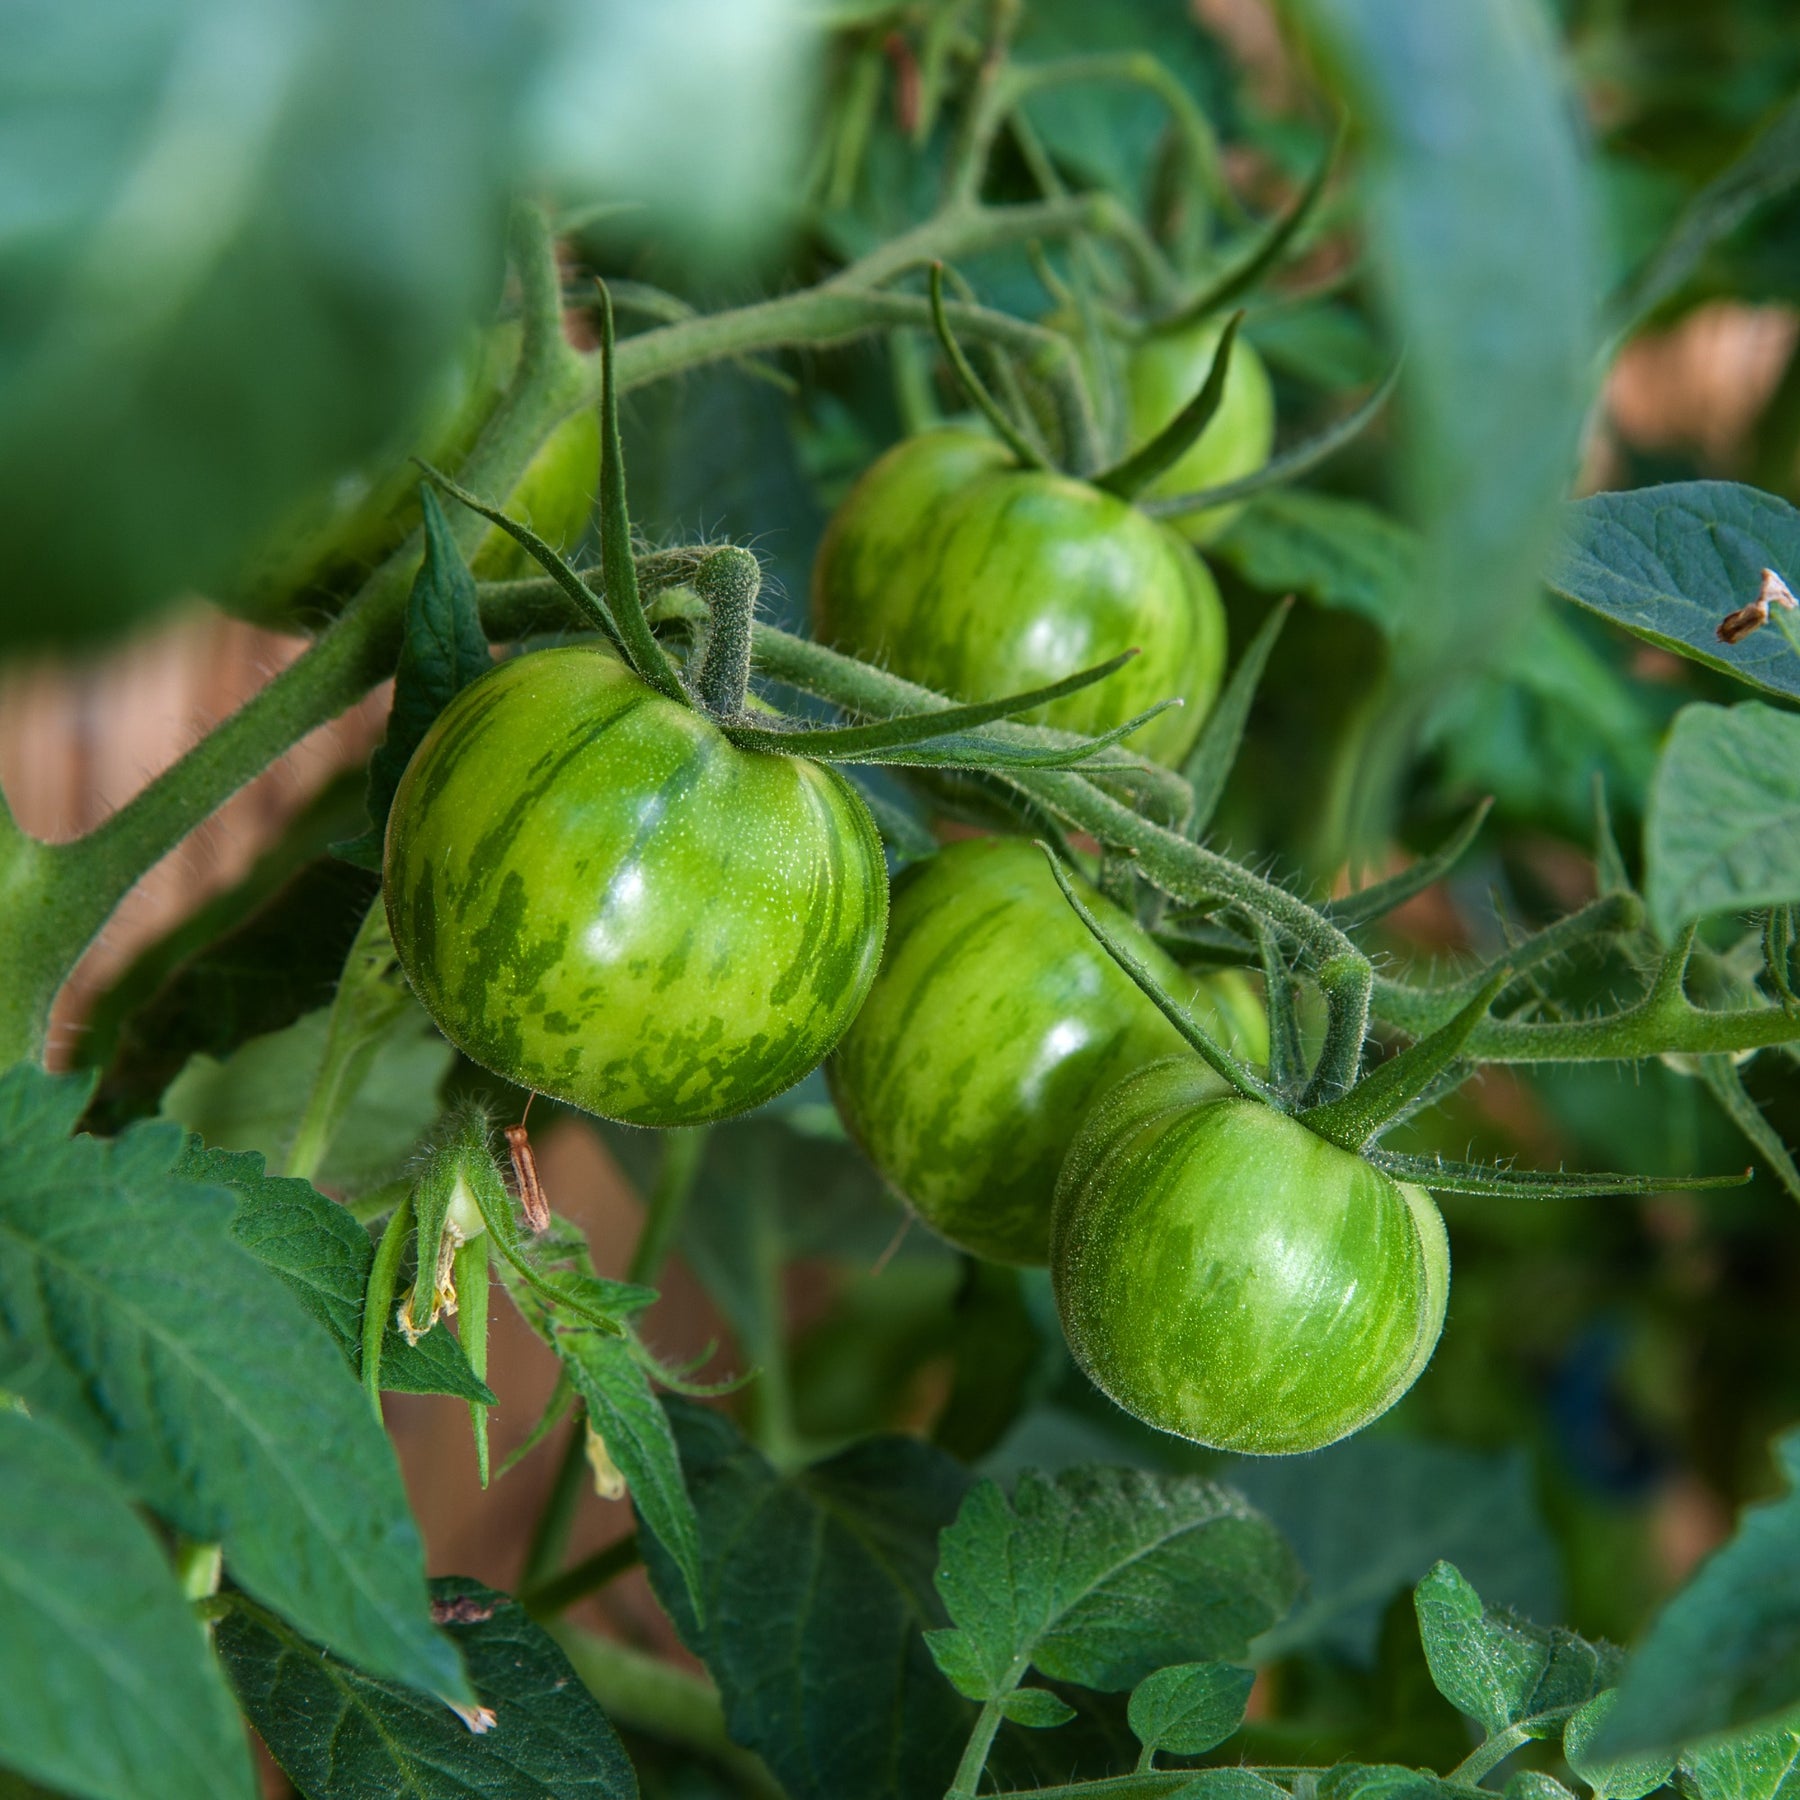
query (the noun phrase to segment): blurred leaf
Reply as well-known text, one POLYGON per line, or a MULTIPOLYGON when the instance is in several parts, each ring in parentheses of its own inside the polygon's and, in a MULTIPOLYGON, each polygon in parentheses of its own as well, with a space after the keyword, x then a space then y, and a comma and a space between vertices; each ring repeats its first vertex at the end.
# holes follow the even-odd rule
POLYGON ((1735 231, 1759 206, 1800 183, 1800 97, 1794 99, 1759 133, 1742 153, 1688 203, 1667 239, 1611 308, 1611 328, 1621 337, 1696 273, 1710 249, 1735 231))
POLYGON ((1420 1635, 1435 1684, 1457 1709, 1480 1723, 1490 1736, 1515 1726, 1536 1737, 1555 1735, 1562 1727, 1562 1711, 1582 1704, 1615 1678, 1622 1656, 1613 1646, 1592 1643, 1562 1628, 1543 1628, 1508 1610, 1484 1605, 1479 1593, 1447 1562, 1439 1562, 1417 1586, 1415 1599, 1420 1635))
MULTIPOLYGON (((231 1238, 279 1277, 311 1315, 328 1330, 351 1369, 360 1378, 364 1300, 374 1253, 367 1229, 345 1208, 299 1179, 267 1176, 261 1154, 190 1147, 176 1168, 189 1179, 234 1190, 239 1200, 231 1225, 231 1238)), ((391 1321, 386 1328, 380 1364, 381 1386, 388 1391, 447 1395, 492 1405, 496 1398, 474 1372, 456 1337, 446 1330, 433 1330, 411 1344, 391 1321)))
POLYGON ((128 1493, 58 1424, 0 1407, 0 1617, 0 1682, 7 1699, 0 1711, 0 1760, 46 1782, 101 1800, 241 1800, 256 1791, 241 1729, 201 1630, 148 1529, 133 1511, 128 1493))
POLYGON ((454 1576, 431 1582, 433 1609, 466 1663, 476 1700, 493 1714, 492 1724, 478 1732, 442 1701, 368 1676, 324 1652, 255 1607, 235 1599, 217 1627, 218 1648, 247 1715, 274 1757, 306 1800, 361 1800, 374 1795, 457 1795, 460 1800, 637 1800, 636 1776, 613 1729, 560 1650, 514 1599, 454 1576))
POLYGON ((221 1541, 231 1576, 263 1601, 362 1666, 432 1693, 467 1694, 455 1653, 432 1629, 426 1612, 421 1550, 390 1447, 328 1337, 282 1283, 231 1240, 232 1194, 174 1173, 185 1145, 173 1124, 142 1121, 113 1141, 69 1136, 86 1103, 88 1083, 19 1064, 0 1078, 0 1385, 77 1430, 146 1504, 194 1541, 221 1541))
POLYGON ((1686 1742, 1735 1727, 1765 1722, 1800 1703, 1800 1491, 1800 1433, 1791 1432, 1775 1442, 1775 1456, 1789 1492, 1742 1512, 1735 1537, 1707 1561, 1662 1611, 1634 1653, 1620 1684, 1618 1705, 1595 1747, 1601 1755, 1615 1755, 1686 1742))
POLYGON ((1679 1764, 1682 1788, 1700 1800, 1792 1800, 1800 1791, 1800 1727, 1777 1724, 1750 1731, 1740 1732, 1713 1739, 1700 1748, 1683 1751, 1679 1764))
POLYGON ((1280 301, 1254 309, 1245 323, 1245 336, 1272 367, 1331 392, 1360 387, 1380 379, 1390 365, 1391 355, 1367 319, 1347 305, 1334 301, 1314 300, 1302 302, 1280 301))
POLYGON ((0 503, 15 597, 0 619, 0 644, 88 636, 215 578, 306 489, 393 437, 464 328, 496 293, 514 117, 537 46, 528 23, 470 0, 403 0, 375 11, 347 0, 246 10, 223 0, 112 0, 79 9, 32 0, 6 10, 0 32, 0 111, 15 123, 0 184, 10 197, 0 265, 8 328, 0 336, 0 503))
POLYGON ((1707 481, 1679 483, 1589 497, 1566 510, 1565 531, 1544 578, 1558 594, 1611 620, 1641 639, 1785 698, 1800 698, 1800 658, 1773 625, 1751 632, 1732 646, 1719 641, 1716 630, 1725 616, 1757 600, 1764 568, 1800 578, 1800 511, 1774 496, 1735 483, 1707 481))
POLYGON ((624 1478, 643 1530, 652 1535, 680 1573, 692 1613, 704 1613, 704 1587, 698 1526, 670 1423, 627 1339, 583 1329, 564 1329, 557 1332, 556 1346, 586 1407, 588 1431, 599 1434, 606 1453, 624 1478))
POLYGON ((1396 1590, 1413 1585, 1439 1559, 1457 1564, 1480 1590, 1522 1610, 1554 1615, 1558 1601, 1556 1551, 1538 1515, 1529 1460, 1519 1452, 1491 1454, 1393 1436, 1358 1436, 1305 1459, 1237 1459, 1219 1471, 1282 1531, 1308 1575, 1307 1587, 1293 1613, 1254 1646, 1258 1659, 1272 1659, 1305 1648, 1324 1647, 1367 1665, 1375 1655, 1383 1611, 1396 1590))
POLYGON ((1299 593, 1315 602, 1356 612, 1390 638, 1403 629, 1406 610, 1416 602, 1420 547, 1417 532, 1364 503, 1296 488, 1262 495, 1251 501, 1209 552, 1232 566, 1247 583, 1269 594, 1299 593))
MULTIPOLYGON (((163 1096, 162 1113, 198 1133, 212 1148, 258 1151, 280 1165, 290 1150, 329 1047, 330 1009, 319 1009, 281 1031, 248 1040, 222 1062, 205 1054, 194 1055, 163 1096)), ((410 996, 368 1046, 368 1067, 336 1129, 316 1178, 321 1185, 355 1193, 394 1174, 439 1115, 438 1092, 455 1055, 410 996)))
POLYGON ((985 1480, 972 1491, 943 1540, 936 1584, 956 1625, 929 1635, 933 1655, 960 1691, 982 1700, 1008 1690, 1014 1665, 1027 1660, 1050 1678, 1102 1689, 1124 1689, 1173 1661, 1243 1658, 1250 1641, 1288 1611, 1301 1581, 1293 1554, 1269 1523, 1232 1492, 1204 1479, 1109 1468, 1086 1468, 1048 1477, 1026 1470, 1010 1503, 996 1484, 985 1480))
POLYGON ((1420 576, 1423 602, 1407 609, 1395 729, 1446 673, 1478 668, 1520 624, 1535 587, 1556 501, 1566 487, 1593 377, 1592 287, 1584 175, 1570 107, 1538 12, 1499 0, 1421 9, 1404 0, 1304 0, 1295 9, 1339 79, 1362 137, 1370 234, 1407 357, 1402 379, 1405 466, 1426 545, 1420 576))
POLYGON ((959 1465, 918 1440, 874 1437, 809 1468, 780 1476, 720 1413, 672 1400, 669 1409, 699 1521, 708 1624, 698 1628, 674 1564, 654 1539, 645 1543, 646 1561, 658 1596, 719 1685, 732 1738, 760 1753, 794 1800, 940 1800, 974 1714, 938 1677, 918 1630, 943 1618, 930 1578, 939 1531, 951 1520, 967 1481, 959 1465))
POLYGON ((1169 1666, 1144 1678, 1131 1692, 1128 1715, 1132 1730, 1147 1751, 1165 1751, 1180 1755, 1200 1755, 1231 1736, 1242 1722, 1254 1676, 1253 1670, 1223 1663, 1201 1662, 1169 1666))
POLYGON ((353 841, 336 847, 346 861, 380 872, 387 819, 401 776, 432 723, 457 692, 493 667, 487 637, 480 620, 473 576, 448 528, 436 494, 427 486, 420 491, 426 552, 409 594, 387 733, 370 761, 367 792, 368 828, 353 841))
POLYGON ((1679 713, 1655 774, 1645 826, 1645 892, 1652 920, 1665 939, 1672 939, 1683 924, 1720 912, 1739 911, 1800 899, 1800 717, 1754 701, 1727 708, 1695 704, 1679 713))
POLYGON ((1572 1769, 1591 1790, 1595 1800, 1640 1800, 1664 1784, 1674 1772, 1674 1753, 1605 1757, 1594 1754, 1595 1741, 1618 1699, 1616 1688, 1598 1694, 1578 1709, 1568 1722, 1563 1733, 1563 1752, 1572 1769))

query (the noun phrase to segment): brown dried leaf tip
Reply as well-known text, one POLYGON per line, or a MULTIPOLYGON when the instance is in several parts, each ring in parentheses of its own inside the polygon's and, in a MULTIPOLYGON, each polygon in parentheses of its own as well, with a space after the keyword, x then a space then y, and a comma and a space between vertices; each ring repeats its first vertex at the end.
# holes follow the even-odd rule
POLYGON ((460 1595, 448 1599, 432 1601, 430 1609, 433 1623, 440 1626, 448 1624, 470 1624, 484 1622, 493 1616, 495 1607, 471 1595, 460 1595))
POLYGON ((1759 594, 1755 601, 1727 615, 1717 626, 1716 635, 1723 642, 1734 645, 1769 622, 1771 605, 1793 612, 1800 605, 1787 583, 1771 569, 1763 569, 1759 594))
POLYGON ((534 1155, 525 1124, 521 1122, 504 1128, 514 1174, 518 1197, 523 1208, 527 1224, 532 1232, 540 1235, 549 1230, 551 1223, 551 1214, 538 1173, 534 1155))
POLYGON ((497 1723, 497 1717, 492 1709, 482 1706, 466 1706, 446 1700, 448 1706, 473 1734, 481 1735, 493 1729, 497 1723))

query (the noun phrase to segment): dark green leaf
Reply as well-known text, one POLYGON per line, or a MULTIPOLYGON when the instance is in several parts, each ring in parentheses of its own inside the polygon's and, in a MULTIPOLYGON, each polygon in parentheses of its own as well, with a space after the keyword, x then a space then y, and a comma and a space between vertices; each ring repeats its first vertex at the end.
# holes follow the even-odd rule
POLYGON ((1242 1722, 1254 1676, 1252 1670, 1214 1661, 1169 1666, 1144 1678, 1131 1692, 1128 1713, 1131 1729, 1145 1748, 1181 1755, 1200 1755, 1231 1736, 1242 1722))
POLYGON ((1553 1616, 1558 1605, 1557 1553, 1539 1518, 1530 1459, 1520 1453, 1491 1454, 1400 1437, 1352 1437, 1306 1459, 1258 1458, 1233 1460, 1220 1474, 1265 1513, 1291 1542, 1309 1583, 1295 1611, 1254 1646, 1260 1661, 1318 1646, 1367 1665, 1374 1661, 1383 1609, 1397 1590, 1414 1584, 1438 1559, 1452 1561, 1484 1592, 1529 1613, 1553 1616))
POLYGON ((1572 1790, 1548 1774, 1533 1770, 1517 1770, 1509 1777, 1504 1790, 1505 1800, 1575 1800, 1572 1790))
MULTIPOLYGON (((367 1230, 344 1208, 299 1179, 267 1176, 260 1154, 227 1152, 190 1146, 176 1170, 193 1180, 233 1190, 239 1197, 230 1232, 236 1242, 281 1278, 306 1310, 328 1330, 353 1372, 360 1375, 363 1310, 373 1250, 367 1230)), ((390 1320, 381 1354, 381 1386, 390 1391, 447 1395, 492 1405, 495 1396, 475 1375, 455 1337, 447 1331, 431 1331, 412 1345, 390 1320)))
POLYGON ((1727 708, 1694 704, 1678 714, 1653 779, 1645 828, 1645 895, 1654 925, 1670 941, 1682 926, 1717 912, 1743 911, 1800 899, 1800 716, 1754 701, 1727 708))
POLYGON ((1561 1628, 1543 1628, 1508 1610, 1485 1606, 1476 1590, 1447 1562, 1439 1562, 1415 1589, 1421 1639, 1435 1686, 1457 1709, 1480 1723, 1490 1735, 1517 1724, 1535 1737, 1554 1734, 1568 1711, 1582 1704, 1616 1677, 1621 1657, 1612 1646, 1591 1643, 1561 1628))
POLYGON ((1793 1800, 1800 1792, 1800 1727, 1775 1723, 1755 1730, 1734 1733, 1708 1741, 1702 1748, 1685 1750, 1680 1758, 1680 1779, 1683 1790, 1702 1800, 1793 1800))
POLYGON ((466 1693, 454 1650, 430 1628, 419 1545, 390 1448, 329 1337, 281 1282, 231 1240, 234 1196, 172 1172, 185 1149, 181 1131, 166 1122, 141 1122, 113 1141, 67 1137, 87 1102, 88 1082, 54 1078, 26 1063, 0 1077, 0 1385, 75 1428, 146 1503, 193 1540, 222 1542, 231 1575, 257 1597, 362 1666, 431 1692, 466 1693))
POLYGON ((919 1632, 943 1617, 930 1580, 938 1533, 952 1518, 967 1481, 958 1464, 915 1439, 873 1438, 808 1469, 781 1476, 718 1413, 673 1400, 668 1405, 700 1524, 707 1625, 695 1624, 677 1568, 654 1540, 645 1542, 646 1560, 656 1591, 719 1685, 732 1738, 760 1753, 795 1800, 938 1800, 951 1778, 974 1712, 938 1678, 919 1632))
POLYGON ((1674 1771, 1675 1759, 1673 1752, 1628 1754, 1618 1758, 1595 1754, 1595 1742, 1618 1700, 1617 1689, 1607 1689, 1580 1707, 1564 1727, 1563 1752, 1572 1769, 1591 1790, 1595 1800, 1641 1800, 1668 1781, 1674 1771))
POLYGON ((1291 610, 1291 601, 1284 600, 1273 607, 1242 654, 1208 716, 1181 772, 1193 790, 1193 807, 1187 823, 1187 835, 1199 841, 1210 824, 1239 751, 1247 718, 1270 654, 1291 610))
POLYGON ((699 1528, 668 1419, 627 1339, 583 1329, 563 1329, 557 1333, 557 1347, 587 1408, 589 1430, 599 1434, 607 1454, 626 1481, 642 1527, 655 1538, 681 1575, 693 1612, 704 1615, 704 1591, 699 1528))
POLYGON ((235 1601, 217 1626, 218 1646, 247 1716, 305 1800, 436 1800, 453 1794, 465 1800, 637 1800, 637 1780, 617 1736, 562 1652, 516 1601, 463 1578, 432 1582, 433 1611, 463 1656, 478 1703, 493 1714, 491 1726, 477 1732, 442 1701, 375 1680, 310 1644, 255 1607, 235 1601))
POLYGON ((1621 1682, 1619 1704, 1596 1748, 1607 1756, 1690 1741, 1712 1733, 1770 1720, 1800 1703, 1800 1491, 1800 1433, 1790 1433, 1776 1442, 1775 1454, 1790 1491, 1775 1500, 1745 1510, 1732 1540, 1716 1552, 1663 1610, 1635 1652, 1621 1682))
POLYGON ((937 1581, 955 1628, 930 1634, 933 1653, 954 1683, 975 1699, 1007 1691, 1017 1665, 1028 1661, 1049 1677, 1105 1690, 1126 1689, 1159 1667, 1178 1661, 1241 1659, 1252 1639, 1277 1621, 1293 1602, 1301 1579, 1292 1553, 1267 1521, 1229 1490, 1199 1478, 1104 1468, 1078 1468, 1050 1478, 1026 1470, 1010 1503, 996 1484, 986 1480, 973 1489, 943 1541, 937 1581))
POLYGON ((1318 1800, 1451 1800, 1469 1789, 1460 1789, 1429 1771, 1391 1765, 1369 1765, 1343 1762, 1324 1772, 1316 1785, 1318 1800))
POLYGON ((1791 579, 1800 569, 1800 511, 1773 495, 1729 482, 1702 481, 1596 495, 1572 505, 1545 579, 1561 596, 1605 617, 1641 639, 1788 699, 1800 697, 1800 659, 1775 624, 1766 625, 1728 646, 1716 636, 1721 620, 1757 600, 1765 567, 1791 579))
POLYGON ((1401 629, 1408 609, 1416 602, 1421 547, 1417 532, 1364 503, 1302 490, 1267 493, 1250 502, 1210 550, 1254 587, 1273 594, 1299 593, 1319 604, 1358 613, 1389 638, 1401 629))
POLYGON ((1066 1723, 1076 1716, 1075 1709, 1059 1696, 1047 1689, 1027 1687, 1015 1690, 1000 1700, 1000 1711, 1007 1720, 1029 1729, 1037 1730, 1053 1728, 1066 1723))
POLYGON ((428 729, 455 694, 493 666, 489 646, 480 620, 474 579, 429 485, 420 488, 426 553, 409 595, 386 735, 370 761, 367 795, 368 829, 354 840, 336 847, 344 859, 366 869, 380 871, 387 818, 401 775, 428 729))
POLYGON ((100 1800, 242 1800, 255 1792, 243 1735, 200 1628, 127 1492, 52 1420, 28 1418, 0 1404, 0 1689, 0 1761, 42 1781, 100 1800))

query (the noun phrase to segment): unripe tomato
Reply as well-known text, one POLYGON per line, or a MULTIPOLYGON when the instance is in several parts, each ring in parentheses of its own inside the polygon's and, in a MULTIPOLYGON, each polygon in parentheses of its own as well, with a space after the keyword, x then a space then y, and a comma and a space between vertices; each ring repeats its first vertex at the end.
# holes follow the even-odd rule
POLYGON ((805 759, 737 750, 704 714, 655 693, 606 649, 578 643, 506 661, 459 693, 434 724, 407 768, 394 800, 385 837, 384 883, 392 940, 413 987, 444 1033, 475 1061, 517 1083, 608 1118, 658 1127, 728 1118, 762 1102, 806 1075, 836 1042, 874 980, 887 917, 883 846, 863 801, 837 773, 805 759))
MULTIPOLYGON (((1151 496, 1176 496, 1234 481, 1261 468, 1269 460, 1276 432, 1273 388, 1261 358, 1240 333, 1235 343, 1218 409, 1197 441, 1145 491, 1151 496)), ((1210 369, 1224 323, 1207 322, 1184 331, 1147 337, 1134 346, 1126 361, 1126 386, 1133 443, 1144 443, 1170 423, 1199 390, 1210 369)), ((1176 518, 1170 523, 1193 542, 1204 544, 1220 535, 1241 510, 1241 504, 1221 506, 1176 518)))
POLYGON ((985 700, 1047 684, 1136 647, 1142 654, 1107 680, 1043 707, 1031 721, 1085 733, 1104 732, 1165 698, 1180 697, 1186 706, 1162 713, 1130 741, 1143 754, 1174 764, 1190 748, 1218 688, 1225 652, 1223 609, 1211 576, 1175 534, 1126 502, 1078 480, 1019 467, 999 442, 962 429, 921 434, 894 447, 864 474, 832 518, 815 563, 812 587, 814 628, 822 640, 960 700, 985 700))
MULTIPOLYGON (((956 842, 899 878, 880 974, 826 1070, 845 1127, 887 1179, 938 1234, 977 1254, 1012 1263, 1043 1263, 1048 1256, 1050 1211, 1057 1175, 1087 1103, 1134 1069, 1187 1047, 1176 1031, 1099 946, 1061 895, 1042 852, 1019 839, 989 838, 956 842)), ((1201 1020, 1254 1061, 1267 1057, 1267 1021, 1249 985, 1234 972, 1198 983, 1183 974, 1125 914, 1082 885, 1085 899, 1176 995, 1197 994, 1201 1020)), ((1202 1063, 1197 1078, 1220 1086, 1202 1063)))
POLYGON ((1428 1361, 1444 1322, 1450 1271, 1447 1238, 1436 1205, 1424 1189, 1395 1180, 1271 1106, 1237 1096, 1222 1098, 1183 1061, 1147 1067, 1103 1098, 1086 1122, 1059 1179, 1052 1229, 1051 1276, 1070 1351, 1097 1386, 1128 1411, 1156 1428, 1222 1449, 1261 1455, 1319 1449, 1371 1422, 1405 1393, 1428 1361))
MULTIPOLYGON (((293 510, 235 582, 214 598, 232 615, 272 626, 305 626, 337 610, 371 570, 396 548, 419 522, 418 491, 421 475, 411 455, 453 471, 473 445, 506 389, 518 351, 517 329, 505 326, 472 343, 445 372, 412 431, 387 454, 340 476, 293 510)), ((564 420, 542 444, 503 504, 555 547, 573 547, 586 528, 598 482, 600 436, 597 414, 586 409, 564 420)), ((499 527, 488 527, 469 561, 478 580, 501 580, 538 572, 527 551, 499 527)))

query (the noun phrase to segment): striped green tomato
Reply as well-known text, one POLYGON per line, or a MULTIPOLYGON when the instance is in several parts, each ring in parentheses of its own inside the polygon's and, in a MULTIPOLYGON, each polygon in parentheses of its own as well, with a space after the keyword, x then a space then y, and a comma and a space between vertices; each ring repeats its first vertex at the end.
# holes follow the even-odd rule
POLYGON ((803 758, 739 751, 704 714, 657 694, 605 649, 585 643, 540 651, 503 663, 455 696, 421 744, 396 791, 387 831, 383 882, 393 942, 413 987, 444 1033, 472 1059, 512 1081, 607 1118, 653 1126, 692 1125, 744 1112, 800 1080, 830 1050, 858 1008, 877 970, 888 909, 882 844, 865 804, 837 773, 803 758))
POLYGON ((1137 647, 1142 654, 1113 677, 1040 709, 1033 721, 1087 734, 1104 731, 1171 696, 1183 700, 1133 735, 1133 748, 1166 762, 1178 762, 1192 743, 1218 688, 1225 652, 1224 612, 1212 577, 1176 534, 1124 501, 1078 480, 1018 467, 1005 447, 972 431, 943 429, 904 441, 876 462, 847 497, 828 526, 813 572, 814 627, 822 640, 961 700, 986 700, 1044 685, 1137 647))
MULTIPOLYGON (((1050 1210, 1057 1174, 1087 1103, 1134 1069, 1186 1047, 1174 1028, 1101 949, 1062 896, 1042 852, 1018 839, 986 838, 956 842, 897 881, 887 949, 870 995, 826 1068, 846 1129, 891 1184, 938 1234, 978 1254, 1010 1263, 1043 1263, 1048 1255, 1050 1210)), ((1267 1058, 1267 1025, 1260 1004, 1240 975, 1226 974, 1197 985, 1202 1020, 1254 1061, 1267 1058)), ((1197 988, 1133 922, 1082 884, 1085 899, 1173 991, 1186 997, 1197 988)), ((1196 1062, 1197 1079, 1216 1083, 1209 1069, 1196 1062)))
MULTIPOLYGON (((1260 469, 1270 458, 1275 436, 1274 396, 1269 376, 1254 348, 1240 335, 1235 342, 1220 405, 1200 437, 1147 491, 1147 496, 1175 496, 1231 482, 1260 469)), ((1209 322, 1177 332, 1149 336, 1133 347, 1125 366, 1129 419, 1134 443, 1146 441, 1169 424, 1201 387, 1209 371, 1223 330, 1222 322, 1209 322)), ((1242 507, 1227 504, 1177 518, 1171 523, 1194 543, 1205 544, 1220 535, 1242 507)))
POLYGON ((1103 1099, 1086 1122, 1059 1179, 1052 1228, 1052 1277, 1065 1334, 1077 1362, 1113 1401, 1156 1428, 1222 1449, 1259 1454, 1295 1453, 1320 1448, 1370 1423, 1406 1392, 1430 1358, 1444 1322, 1449 1278, 1448 1241, 1435 1203, 1421 1187, 1400 1183, 1271 1106, 1235 1095, 1224 1099, 1185 1062, 1172 1060, 1142 1070, 1103 1099))

